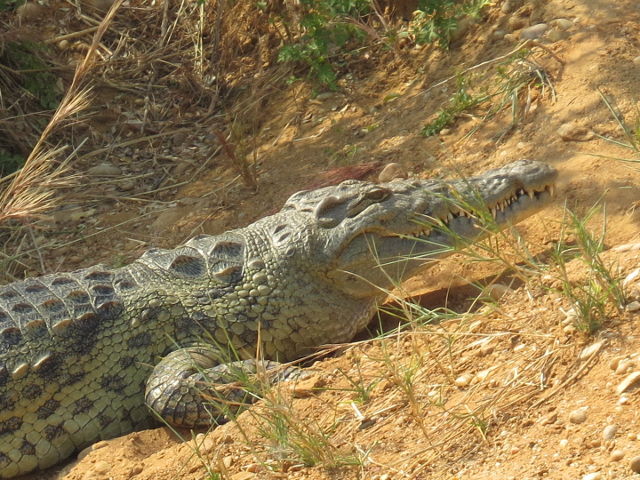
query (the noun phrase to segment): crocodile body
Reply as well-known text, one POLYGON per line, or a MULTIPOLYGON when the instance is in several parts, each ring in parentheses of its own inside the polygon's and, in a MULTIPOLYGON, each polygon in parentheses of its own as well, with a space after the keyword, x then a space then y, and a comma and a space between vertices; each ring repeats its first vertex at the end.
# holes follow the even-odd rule
POLYGON ((294 194, 280 212, 245 227, 215 236, 200 236, 173 250, 152 249, 130 265, 115 270, 100 266, 16 282, 0 288, 0 477, 9 478, 54 465, 91 443, 153 425, 155 412, 174 426, 195 427, 213 423, 213 416, 199 388, 204 371, 220 372, 218 351, 231 348, 243 358, 251 358, 258 349, 266 359, 285 361, 300 358, 322 344, 350 341, 367 323, 388 288, 414 274, 428 260, 448 255, 455 248, 487 234, 467 208, 471 204, 484 204, 499 226, 517 222, 543 207, 552 196, 556 170, 538 162, 520 161, 480 176, 458 181, 398 180, 383 184, 356 181, 294 194))

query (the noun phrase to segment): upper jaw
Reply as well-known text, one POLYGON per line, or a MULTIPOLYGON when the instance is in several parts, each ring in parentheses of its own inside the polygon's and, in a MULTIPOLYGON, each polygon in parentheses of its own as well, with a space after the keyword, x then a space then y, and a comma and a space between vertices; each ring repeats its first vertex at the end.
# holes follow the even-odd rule
POLYGON ((557 171, 548 165, 537 162, 523 160, 499 169, 493 170, 479 176, 451 182, 444 182, 436 187, 432 181, 425 182, 425 191, 434 198, 428 202, 428 208, 422 209, 419 201, 414 214, 414 222, 417 226, 412 227, 412 235, 423 236, 434 226, 456 227, 470 235, 474 228, 486 225, 489 229, 493 225, 500 228, 510 223, 514 224, 531 215, 544 207, 554 198, 556 191, 555 182, 557 178, 557 171), (442 185, 447 185, 443 190, 442 185))

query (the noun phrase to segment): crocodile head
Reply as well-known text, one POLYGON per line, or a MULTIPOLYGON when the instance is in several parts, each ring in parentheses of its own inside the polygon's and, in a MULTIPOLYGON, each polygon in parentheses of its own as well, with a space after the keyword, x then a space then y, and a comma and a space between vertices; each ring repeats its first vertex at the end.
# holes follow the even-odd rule
POLYGON ((539 162, 521 160, 475 177, 452 181, 428 180, 396 180, 381 184, 352 180, 346 181, 338 185, 294 194, 280 213, 291 217, 306 216, 307 244, 304 254, 308 256, 307 263, 318 266, 318 273, 324 275, 343 292, 359 297, 369 297, 383 289, 390 288, 410 276, 428 260, 447 256, 460 247, 508 225, 516 223, 534 213, 547 204, 554 194, 555 169, 539 162))

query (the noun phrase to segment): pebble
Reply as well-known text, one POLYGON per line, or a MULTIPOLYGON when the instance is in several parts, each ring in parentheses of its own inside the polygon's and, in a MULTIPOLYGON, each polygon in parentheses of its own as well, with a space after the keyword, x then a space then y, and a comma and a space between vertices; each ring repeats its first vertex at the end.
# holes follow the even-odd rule
POLYGON ((628 405, 630 402, 630 398, 624 395, 619 398, 618 403, 620 405, 628 405))
POLYGON ((59 42, 58 41, 57 47, 62 51, 69 49, 70 43, 68 40, 64 39, 59 42))
POLYGON ((523 29, 520 33, 520 39, 535 39, 541 37, 545 33, 548 28, 548 25, 544 23, 540 23, 523 29))
POLYGON ((567 141, 587 141, 593 139, 593 133, 589 129, 574 122, 568 122, 558 127, 558 133, 562 140, 567 141))
MULTIPOLYGON (((640 250, 640 243, 630 243, 628 244, 623 244, 616 246, 611 249, 613 251, 619 252, 632 251, 640 250)), ((637 58, 640 59, 640 57, 637 58)))
POLYGON ((400 178, 407 179, 407 173, 401 165, 397 163, 388 163, 382 170, 378 176, 378 182, 383 183, 388 182, 396 178, 400 178))
POLYGON ((506 1, 502 4, 501 11, 504 13, 511 13, 515 11, 522 6, 522 0, 504 0, 506 1))
POLYGON ((514 292, 515 291, 506 285, 498 283, 487 286, 484 292, 487 294, 493 299, 497 301, 507 294, 514 292))
POLYGON ((96 473, 106 474, 107 473, 112 471, 113 467, 111 464, 105 461, 100 460, 96 462, 95 462, 92 470, 96 473))
POLYGON ((607 441, 613 440, 619 428, 615 425, 607 425, 603 430, 603 431, 602 435, 604 440, 607 441))
POLYGON ((513 31, 521 29, 525 27, 527 23, 527 21, 525 18, 517 16, 513 16, 509 18, 508 23, 508 27, 513 33, 513 31))
POLYGON ((550 30, 549 31, 546 36, 551 42, 556 42, 564 39, 569 37, 569 33, 566 31, 555 28, 554 28, 550 30))
POLYGON ((640 268, 636 268, 625 277, 622 283, 623 286, 625 287, 636 280, 640 275, 640 268))
POLYGON ((44 8, 38 4, 34 2, 27 2, 16 8, 15 14, 21 22, 26 21, 35 20, 41 17, 44 13, 44 8))
POLYGON ((637 65, 640 65, 640 56, 638 56, 633 59, 633 63, 637 65))
POLYGON ((640 456, 636 456, 632 458, 630 462, 630 469, 636 473, 640 473, 640 456))
POLYGON ((625 310, 628 312, 636 312, 640 310, 640 302, 636 301, 633 301, 626 305, 625 310))
POLYGON ((625 454, 624 451, 618 449, 612 451, 609 458, 610 460, 615 462, 619 461, 623 458, 625 454))
POLYGON ((121 175, 121 170, 116 166, 112 164, 108 163, 102 163, 88 169, 87 172, 89 175, 100 176, 110 176, 121 175))
POLYGON ((627 376, 616 388, 616 393, 619 395, 626 392, 631 389, 636 388, 640 382, 640 371, 635 371, 627 376))
POLYGON ((600 480, 603 478, 601 473, 599 472, 591 472, 593 473, 589 473, 582 476, 582 480, 600 480))
POLYGON ((630 360, 620 360, 615 370, 615 374, 621 375, 626 373, 633 369, 636 363, 630 360))
POLYGON ((249 472, 238 472, 238 473, 231 475, 230 479, 233 480, 250 480, 256 478, 256 474, 249 472))
POLYGON ((136 184, 135 180, 129 179, 124 179, 124 180, 118 183, 117 185, 120 190, 125 191, 129 191, 133 190, 136 186, 136 184))
POLYGON ((471 380, 471 377, 467 375, 461 375, 455 379, 455 385, 461 388, 464 387, 468 386, 471 380))
POLYGON ((495 346, 492 342, 488 342, 483 344, 480 348, 480 352, 481 356, 485 356, 491 354, 495 350, 495 346))
POLYGON ((602 347, 604 343, 604 341, 600 341, 592 344, 584 348, 579 355, 579 360, 584 360, 588 359, 598 352, 599 352, 602 347))
POLYGON ((564 448, 568 446, 569 442, 567 439, 561 439, 559 442, 559 444, 560 448, 564 448))
POLYGON ((572 21, 564 18, 553 19, 551 22, 549 22, 551 26, 556 28, 560 30, 567 30, 573 26, 574 24, 572 21))
POLYGON ((609 361, 609 368, 614 371, 616 371, 619 365, 620 361, 620 359, 618 358, 614 358, 609 361))
POLYGON ((572 423, 576 424, 580 424, 587 420, 587 413, 588 407, 582 407, 580 408, 572 411, 569 415, 569 421, 572 423))

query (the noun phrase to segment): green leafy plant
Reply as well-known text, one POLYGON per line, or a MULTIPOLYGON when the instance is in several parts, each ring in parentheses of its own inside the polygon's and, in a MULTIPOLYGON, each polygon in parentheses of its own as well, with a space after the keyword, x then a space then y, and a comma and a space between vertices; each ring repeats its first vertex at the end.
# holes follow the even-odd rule
POLYGON ((490 0, 474 0, 461 2, 454 0, 420 0, 409 26, 409 31, 418 44, 435 43, 444 48, 448 47, 453 35, 458 28, 460 19, 466 16, 477 17, 483 7, 489 4, 490 0))
POLYGON ((4 52, 0 56, 0 61, 13 67, 20 75, 23 88, 37 99, 44 109, 52 110, 56 108, 60 102, 61 94, 56 87, 56 77, 50 72, 50 68, 41 57, 39 53, 43 50, 44 46, 33 42, 11 42, 6 44, 4 52))
POLYGON ((362 0, 324 0, 320 1, 302 0, 299 6, 304 10, 299 22, 299 30, 297 34, 291 33, 286 45, 279 50, 278 59, 281 62, 300 63, 309 68, 309 75, 322 85, 333 90, 337 89, 337 77, 332 61, 332 55, 335 51, 345 48, 350 40, 362 40, 364 34, 349 17, 358 17, 369 11, 369 2, 362 0))

